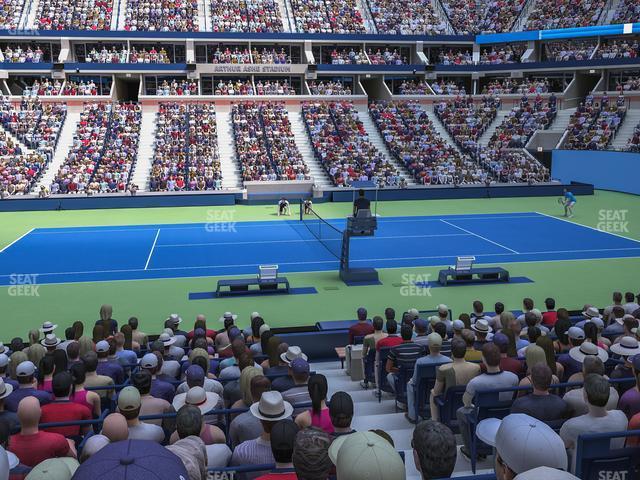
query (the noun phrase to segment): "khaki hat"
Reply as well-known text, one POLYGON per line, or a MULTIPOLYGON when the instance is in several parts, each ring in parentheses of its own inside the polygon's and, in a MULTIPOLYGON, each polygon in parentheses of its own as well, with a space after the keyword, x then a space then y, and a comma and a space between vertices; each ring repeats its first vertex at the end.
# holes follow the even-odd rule
POLYGON ((80 465, 76 459, 66 457, 64 458, 53 458, 45 460, 32 468, 25 480, 70 480, 73 476, 80 465))
POLYGON ((187 405, 194 406, 200 409, 201 413, 205 414, 212 410, 218 404, 220 397, 217 393, 205 391, 203 387, 197 386, 191 388, 185 393, 179 394, 174 397, 172 405, 177 412, 182 406, 187 405))
POLYGON ((139 392, 134 386, 129 386, 122 389, 118 397, 117 404, 119 411, 129 411, 137 409, 141 406, 141 397, 139 392))
POLYGON ((329 449, 329 456, 337 468, 337 478, 353 480, 405 480, 406 476, 405 466, 399 454, 387 440, 373 432, 359 432, 339 437, 333 442, 329 449))
POLYGON ((443 341, 441 335, 435 332, 433 332, 427 336, 427 342, 429 346, 441 346, 443 341))

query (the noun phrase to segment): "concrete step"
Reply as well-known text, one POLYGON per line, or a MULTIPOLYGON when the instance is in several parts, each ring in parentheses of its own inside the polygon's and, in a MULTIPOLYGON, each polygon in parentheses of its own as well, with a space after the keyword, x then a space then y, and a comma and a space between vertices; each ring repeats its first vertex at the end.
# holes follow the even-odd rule
POLYGON ((624 120, 618 130, 614 139, 611 144, 611 147, 615 149, 623 149, 628 145, 629 141, 632 137, 636 127, 640 126, 640 109, 635 109, 633 110, 628 110, 624 120))
POLYGON ((288 107, 288 114, 291 125, 292 133, 294 134, 296 145, 302 156, 305 163, 308 167, 316 185, 321 188, 328 188, 332 186, 331 180, 320 162, 316 159, 309 136, 306 129, 302 115, 298 107, 288 107))
POLYGON ((132 182, 136 184, 141 192, 149 190, 149 179, 153 160, 158 108, 157 104, 143 107, 141 126, 141 132, 144 132, 141 136, 138 152, 138 158, 133 170, 132 177, 132 182))
POLYGON ((508 116, 511 111, 509 110, 499 110, 494 120, 489 126, 485 132, 479 137, 478 143, 482 146, 487 146, 491 138, 495 132, 498 127, 503 123, 504 119, 508 116))
POLYGON ((242 185, 241 172, 235 148, 235 142, 229 106, 220 106, 216 111, 216 118, 218 137, 218 143, 222 175, 222 183, 223 189, 241 189, 242 185))
POLYGON ((425 108, 424 111, 427 116, 433 124, 435 132, 449 145, 453 147, 457 152, 461 153, 460 149, 453 138, 446 129, 435 113, 429 108, 425 108))

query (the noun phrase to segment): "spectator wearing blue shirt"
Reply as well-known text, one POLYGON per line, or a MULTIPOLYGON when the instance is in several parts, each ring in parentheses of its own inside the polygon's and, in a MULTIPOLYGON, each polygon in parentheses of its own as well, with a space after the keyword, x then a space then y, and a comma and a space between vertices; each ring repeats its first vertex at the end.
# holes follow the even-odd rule
POLYGON ((19 364, 16 369, 16 374, 19 385, 18 389, 14 390, 5 400, 5 409, 13 412, 17 412, 18 406, 21 400, 26 397, 32 396, 37 398, 41 406, 50 403, 52 399, 52 395, 50 393, 36 389, 35 375, 36 367, 31 361, 24 361, 19 364))
POLYGON ((107 334, 114 335, 118 330, 118 321, 112 318, 111 319, 113 310, 111 305, 102 305, 100 309, 100 320, 96 321, 96 325, 102 325, 105 331, 104 333, 107 334))
POLYGON ((164 381, 157 378, 156 374, 161 370, 162 364, 162 356, 157 352, 145 354, 140 363, 141 368, 149 371, 152 376, 151 395, 154 397, 164 399, 171 403, 175 395, 175 387, 170 383, 164 381))
POLYGON ((110 351, 115 355, 116 346, 114 341, 110 342, 103 340, 96 343, 96 351, 98 358, 98 363, 96 371, 97 375, 103 375, 112 378, 116 385, 120 385, 124 383, 124 371, 121 365, 116 361, 109 359, 110 351))

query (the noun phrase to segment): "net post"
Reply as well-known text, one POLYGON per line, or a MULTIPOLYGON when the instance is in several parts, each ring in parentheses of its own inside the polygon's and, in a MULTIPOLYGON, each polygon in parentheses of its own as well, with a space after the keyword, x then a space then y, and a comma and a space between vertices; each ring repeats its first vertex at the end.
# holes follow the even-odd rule
POLYGON ((301 197, 299 204, 299 220, 301 221, 303 220, 304 206, 304 201, 301 197))

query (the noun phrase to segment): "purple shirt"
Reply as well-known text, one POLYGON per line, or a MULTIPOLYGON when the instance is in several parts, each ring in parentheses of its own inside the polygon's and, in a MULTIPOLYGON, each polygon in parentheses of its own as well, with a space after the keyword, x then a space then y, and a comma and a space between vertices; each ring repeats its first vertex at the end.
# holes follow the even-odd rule
POLYGON ((173 399, 175 395, 175 387, 170 383, 161 380, 157 378, 152 380, 152 383, 150 393, 152 397, 163 399, 172 404, 173 399))
POLYGON ((630 419, 635 415, 640 412, 640 391, 636 388, 631 388, 625 392, 620 399, 618 405, 618 409, 624 412, 628 419, 630 419))
POLYGON ((5 409, 9 411, 16 412, 19 404, 22 399, 29 396, 35 396, 39 401, 41 406, 45 405, 51 402, 52 398, 51 394, 47 392, 30 388, 20 388, 13 391, 5 400, 5 409))
POLYGON ((96 373, 99 375, 107 376, 113 379, 113 380, 116 385, 120 385, 124 383, 124 371, 121 365, 115 361, 109 361, 99 361, 97 366, 96 373))

